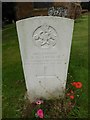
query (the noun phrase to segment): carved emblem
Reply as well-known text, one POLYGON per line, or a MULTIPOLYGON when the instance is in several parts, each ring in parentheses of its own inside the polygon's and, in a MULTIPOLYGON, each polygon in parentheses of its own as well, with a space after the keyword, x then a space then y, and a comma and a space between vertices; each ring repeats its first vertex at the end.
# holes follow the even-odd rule
POLYGON ((42 48, 46 48, 55 46, 57 37, 57 35, 56 31, 53 27, 46 24, 42 24, 44 25, 40 26, 34 31, 33 36, 34 41, 35 45, 42 48))

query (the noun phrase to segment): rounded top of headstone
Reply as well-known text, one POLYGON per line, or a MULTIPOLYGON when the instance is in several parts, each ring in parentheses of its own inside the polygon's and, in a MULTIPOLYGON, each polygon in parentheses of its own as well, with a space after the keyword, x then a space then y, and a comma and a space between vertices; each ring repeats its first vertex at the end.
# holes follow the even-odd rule
POLYGON ((74 21, 74 19, 67 18, 63 17, 53 16, 37 16, 35 17, 25 18, 21 20, 16 21, 16 23, 22 22, 25 21, 31 20, 44 19, 54 19, 52 20, 57 19, 70 21, 74 21))

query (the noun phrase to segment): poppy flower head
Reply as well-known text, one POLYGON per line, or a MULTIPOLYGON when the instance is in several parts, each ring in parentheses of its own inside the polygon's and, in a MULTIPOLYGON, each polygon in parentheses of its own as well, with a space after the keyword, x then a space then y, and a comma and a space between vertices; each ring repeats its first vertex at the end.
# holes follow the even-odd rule
POLYGON ((76 82, 70 83, 72 84, 72 86, 76 86, 76 82))
POLYGON ((74 99, 74 96, 72 95, 70 95, 70 99, 74 99))
POLYGON ((79 88, 83 87, 82 86, 82 83, 81 82, 77 82, 76 86, 74 87, 79 88))
POLYGON ((71 83, 73 87, 74 86, 77 88, 81 88, 82 87, 82 83, 80 82, 75 82, 71 83))

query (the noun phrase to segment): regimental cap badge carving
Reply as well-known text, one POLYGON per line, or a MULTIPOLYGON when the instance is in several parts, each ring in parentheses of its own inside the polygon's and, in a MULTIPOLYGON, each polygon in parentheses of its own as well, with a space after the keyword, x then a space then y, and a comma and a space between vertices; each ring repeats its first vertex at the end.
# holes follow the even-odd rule
POLYGON ((35 31, 33 33, 33 38, 35 45, 39 47, 44 48, 54 47, 56 45, 57 37, 57 33, 55 29, 51 26, 50 26, 45 23, 45 24, 42 25, 35 29, 35 31))

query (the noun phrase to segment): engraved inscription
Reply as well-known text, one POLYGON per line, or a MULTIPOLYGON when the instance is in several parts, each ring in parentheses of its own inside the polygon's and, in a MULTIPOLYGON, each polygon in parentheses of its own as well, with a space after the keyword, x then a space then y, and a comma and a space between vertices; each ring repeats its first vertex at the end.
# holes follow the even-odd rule
POLYGON ((56 45, 57 33, 55 29, 53 27, 46 24, 44 24, 40 26, 34 31, 33 36, 34 42, 36 46, 43 48, 47 48, 52 47, 56 45))
POLYGON ((60 64, 64 61, 66 61, 64 58, 64 56, 59 54, 55 52, 43 52, 43 55, 41 51, 41 53, 39 52, 40 53, 36 52, 34 54, 33 52, 33 56, 32 54, 29 59, 28 58, 26 63, 28 64, 30 61, 30 63, 39 65, 42 64, 49 64, 47 65, 52 64, 54 65, 55 64, 60 64))

